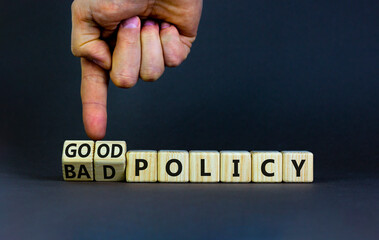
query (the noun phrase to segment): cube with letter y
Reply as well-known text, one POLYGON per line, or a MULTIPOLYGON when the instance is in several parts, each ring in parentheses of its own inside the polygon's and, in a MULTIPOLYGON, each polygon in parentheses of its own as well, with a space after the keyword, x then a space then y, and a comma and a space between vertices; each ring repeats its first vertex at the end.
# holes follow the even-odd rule
POLYGON ((282 151, 283 167, 283 182, 313 182, 313 154, 308 151, 282 151))
POLYGON ((62 163, 63 177, 65 181, 94 181, 93 170, 93 161, 94 141, 67 140, 64 143, 62 158, 62 163))
POLYGON ((97 141, 95 145, 94 167, 95 171, 95 181, 125 181, 126 152, 127 148, 125 141, 97 141))

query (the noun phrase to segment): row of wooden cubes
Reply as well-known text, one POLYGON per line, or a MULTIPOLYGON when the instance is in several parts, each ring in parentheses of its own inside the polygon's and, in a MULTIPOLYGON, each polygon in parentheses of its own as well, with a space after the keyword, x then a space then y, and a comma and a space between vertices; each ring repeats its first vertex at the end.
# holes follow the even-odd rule
POLYGON ((308 151, 285 151, 281 152, 275 151, 198 151, 164 150, 157 151, 151 150, 139 150, 127 151, 126 141, 79 141, 67 140, 64 144, 62 159, 63 178, 67 181, 116 181, 139 182, 249 182, 313 182, 313 154, 308 151))

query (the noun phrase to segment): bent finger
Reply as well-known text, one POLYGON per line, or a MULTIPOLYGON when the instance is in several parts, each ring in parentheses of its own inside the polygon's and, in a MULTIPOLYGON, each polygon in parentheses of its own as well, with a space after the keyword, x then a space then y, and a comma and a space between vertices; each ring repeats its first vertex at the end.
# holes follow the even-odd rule
POLYGON ((110 74, 112 80, 115 85, 122 88, 129 88, 135 85, 138 80, 141 60, 141 54, 140 31, 140 20, 137 16, 123 21, 120 25, 118 32, 116 45, 113 53, 112 60, 112 68, 110 74))
POLYGON ((163 50, 165 65, 169 67, 175 67, 181 64, 187 57, 190 51, 190 46, 182 41, 179 33, 176 27, 165 22, 161 24, 160 36, 163 50))
POLYGON ((154 81, 158 79, 162 75, 164 71, 164 61, 162 47, 159 32, 159 25, 155 21, 151 20, 146 20, 142 28, 141 33, 141 41, 142 55, 140 72, 140 76, 142 80, 147 81, 154 81))

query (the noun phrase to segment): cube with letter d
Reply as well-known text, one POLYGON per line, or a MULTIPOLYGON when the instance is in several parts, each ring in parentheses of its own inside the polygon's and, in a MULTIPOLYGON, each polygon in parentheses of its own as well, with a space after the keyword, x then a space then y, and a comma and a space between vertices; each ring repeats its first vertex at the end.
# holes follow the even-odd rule
POLYGON ((127 146, 125 141, 97 141, 95 145, 94 167, 95 171, 95 181, 125 181, 126 152, 127 146))

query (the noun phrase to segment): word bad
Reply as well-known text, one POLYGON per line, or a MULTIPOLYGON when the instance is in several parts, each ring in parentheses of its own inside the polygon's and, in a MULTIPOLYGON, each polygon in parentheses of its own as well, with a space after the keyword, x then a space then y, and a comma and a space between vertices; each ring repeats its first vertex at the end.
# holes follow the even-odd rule
POLYGON ((63 180, 70 181, 116 181, 139 182, 235 182, 313 182, 313 153, 306 151, 231 151, 194 151, 172 150, 137 150, 127 151, 126 141, 74 141, 68 140, 64 143, 62 159, 63 180))

